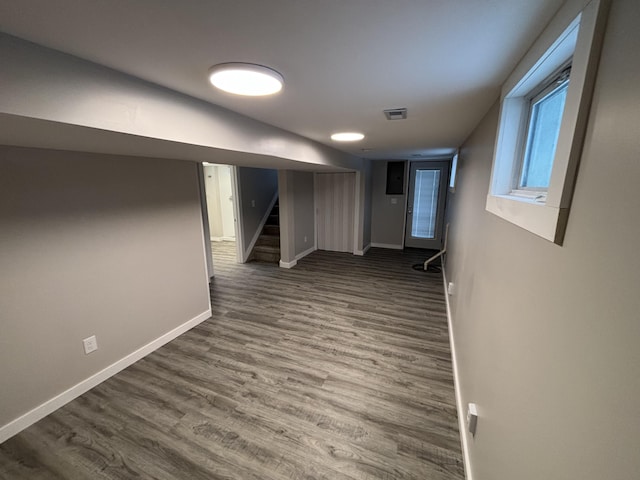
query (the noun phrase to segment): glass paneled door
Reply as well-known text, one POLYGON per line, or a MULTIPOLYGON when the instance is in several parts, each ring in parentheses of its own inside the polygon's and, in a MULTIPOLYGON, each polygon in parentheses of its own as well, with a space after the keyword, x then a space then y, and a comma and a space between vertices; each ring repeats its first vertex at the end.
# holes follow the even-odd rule
POLYGON ((449 164, 445 161, 424 161, 411 163, 405 238, 405 246, 410 247, 430 249, 440 249, 442 245, 442 235, 448 171, 449 164))

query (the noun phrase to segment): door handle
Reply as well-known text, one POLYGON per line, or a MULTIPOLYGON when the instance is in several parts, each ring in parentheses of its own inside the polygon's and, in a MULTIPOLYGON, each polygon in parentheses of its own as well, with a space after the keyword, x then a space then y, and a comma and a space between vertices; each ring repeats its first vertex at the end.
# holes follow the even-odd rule
POLYGON ((412 213, 412 209, 410 206, 408 209, 408 214, 411 215, 412 213))

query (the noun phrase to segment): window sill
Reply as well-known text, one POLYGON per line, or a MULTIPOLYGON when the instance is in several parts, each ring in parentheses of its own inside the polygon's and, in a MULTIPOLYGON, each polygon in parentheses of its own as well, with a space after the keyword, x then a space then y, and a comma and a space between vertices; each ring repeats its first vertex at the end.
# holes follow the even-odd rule
POLYGON ((520 199, 534 202, 538 204, 546 204, 547 198, 547 192, 538 190, 512 190, 510 194, 504 196, 512 197, 517 200, 520 199))
POLYGON ((558 236, 564 229, 568 215, 568 209, 556 207, 534 200, 536 199, 512 195, 487 195, 486 210, 502 218, 543 238, 555 243, 560 243, 561 237, 558 236))

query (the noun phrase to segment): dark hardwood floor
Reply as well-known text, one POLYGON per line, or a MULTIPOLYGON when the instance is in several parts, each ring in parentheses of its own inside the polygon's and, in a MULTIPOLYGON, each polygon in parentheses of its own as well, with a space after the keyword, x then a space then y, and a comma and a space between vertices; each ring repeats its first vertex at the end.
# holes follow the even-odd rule
POLYGON ((267 264, 236 265, 234 244, 214 244, 216 277, 211 286, 213 314, 212 318, 0 445, 0 479, 332 479, 463 479, 443 290, 440 274, 413 271, 411 265, 425 259, 422 253, 372 249, 365 257, 317 251, 305 258, 291 271, 267 264))

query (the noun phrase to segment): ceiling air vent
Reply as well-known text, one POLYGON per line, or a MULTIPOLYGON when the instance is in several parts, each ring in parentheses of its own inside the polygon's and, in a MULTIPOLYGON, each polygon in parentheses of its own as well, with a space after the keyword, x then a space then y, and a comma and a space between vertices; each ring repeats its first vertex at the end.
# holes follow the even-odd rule
POLYGON ((407 117, 407 108, 395 108, 393 109, 388 109, 383 111, 383 112, 388 120, 399 120, 406 119, 407 117))

